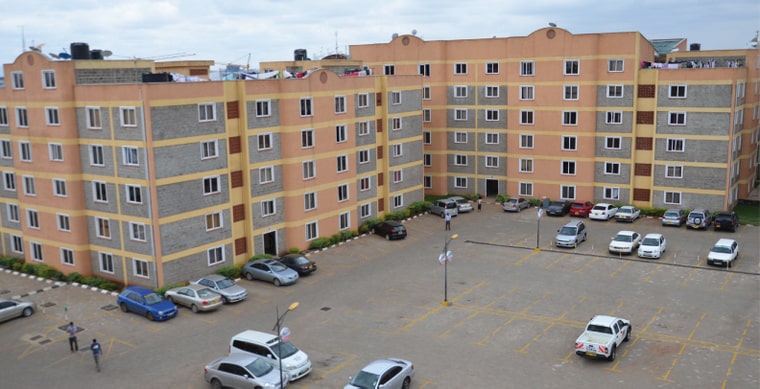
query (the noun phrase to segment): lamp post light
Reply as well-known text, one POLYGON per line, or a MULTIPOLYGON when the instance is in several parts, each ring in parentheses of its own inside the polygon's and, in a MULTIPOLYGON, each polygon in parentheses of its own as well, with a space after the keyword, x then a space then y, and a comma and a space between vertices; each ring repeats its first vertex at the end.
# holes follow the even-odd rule
POLYGON ((292 311, 298 308, 300 304, 299 302, 293 302, 283 314, 279 316, 279 310, 276 305, 276 310, 277 320, 273 329, 277 331, 278 343, 277 348, 278 360, 279 364, 280 388, 282 388, 284 379, 282 369, 282 358, 281 345, 283 340, 288 341, 290 333, 289 329, 287 327, 281 328, 281 324, 288 312, 292 311))
POLYGON ((450 304, 447 297, 447 263, 452 260, 453 256, 452 252, 448 250, 448 244, 452 241, 458 239, 458 234, 454 234, 449 237, 447 234, 445 237, 443 249, 441 254, 439 257, 439 262, 444 264, 444 300, 441 304, 445 306, 449 306, 450 304))

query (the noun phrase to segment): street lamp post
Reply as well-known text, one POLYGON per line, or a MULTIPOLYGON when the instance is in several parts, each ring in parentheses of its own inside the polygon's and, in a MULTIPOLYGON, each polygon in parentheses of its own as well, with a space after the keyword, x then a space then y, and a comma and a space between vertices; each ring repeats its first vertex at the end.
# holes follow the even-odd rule
POLYGON ((458 239, 458 234, 454 234, 449 237, 447 234, 445 237, 443 249, 438 261, 444 264, 444 300, 441 304, 445 306, 449 306, 450 304, 447 297, 447 263, 452 259, 453 253, 448 250, 448 244, 452 241, 458 239))
POLYGON ((299 302, 293 302, 283 314, 279 316, 279 310, 276 305, 276 310, 277 320, 273 329, 277 331, 278 343, 277 348, 279 367, 280 384, 280 388, 282 388, 284 379, 283 380, 282 363, 282 358, 281 345, 283 341, 283 332, 287 332, 285 336, 286 342, 289 335, 289 331, 286 327, 281 329, 281 324, 288 312, 292 311, 298 308, 300 304, 299 302))

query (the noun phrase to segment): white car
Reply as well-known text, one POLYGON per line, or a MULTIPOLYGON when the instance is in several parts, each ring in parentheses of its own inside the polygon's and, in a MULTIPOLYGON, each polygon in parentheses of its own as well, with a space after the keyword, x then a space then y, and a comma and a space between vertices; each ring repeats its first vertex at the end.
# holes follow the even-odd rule
POLYGON ((621 254, 623 253, 630 254, 634 252, 638 247, 640 243, 641 237, 639 233, 632 231, 627 231, 623 230, 625 231, 620 231, 613 237, 611 241, 608 249, 610 253, 617 253, 621 254))
POLYGON ((460 196, 453 196, 455 197, 451 197, 447 200, 454 201, 457 203, 458 211, 460 213, 465 213, 469 212, 473 210, 473 207, 470 201, 460 196))
POLYGON ((654 233, 648 233, 642 240, 638 250, 638 256, 642 258, 652 258, 659 259, 666 249, 667 242, 665 238, 662 234, 654 233))
POLYGON ((597 203, 592 209, 589 214, 589 219, 600 220, 608 220, 615 217, 618 210, 618 208, 611 204, 605 203, 597 203))
POLYGON ((616 221, 621 222, 632 222, 639 218, 640 214, 640 209, 636 208, 632 206, 621 206, 615 214, 616 221))
POLYGON ((707 265, 719 265, 728 267, 732 267, 734 261, 738 258, 739 250, 739 245, 735 240, 722 238, 718 240, 709 253, 707 259, 707 265))

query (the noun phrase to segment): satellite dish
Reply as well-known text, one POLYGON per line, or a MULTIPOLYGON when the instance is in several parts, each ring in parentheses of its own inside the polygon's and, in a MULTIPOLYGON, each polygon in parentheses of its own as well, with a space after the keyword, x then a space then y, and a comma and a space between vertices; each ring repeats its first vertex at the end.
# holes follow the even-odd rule
POLYGON ((60 56, 58 54, 52 53, 48 53, 49 56, 56 59, 60 59, 60 56))
POLYGON ((394 39, 398 38, 399 34, 397 33, 393 33, 392 35, 392 39, 394 39))
POLYGON ((57 54, 60 59, 70 59, 71 57, 72 56, 68 53, 66 52, 62 52, 57 54))
POLYGON ((112 55, 113 54, 112 51, 108 50, 103 50, 101 54, 104 57, 108 57, 112 55))
POLYGON ((556 23, 550 22, 549 25, 551 27, 557 27, 556 23))
POLYGON ((415 30, 414 28, 411 32, 411 34, 416 36, 417 32, 416 28, 415 30))

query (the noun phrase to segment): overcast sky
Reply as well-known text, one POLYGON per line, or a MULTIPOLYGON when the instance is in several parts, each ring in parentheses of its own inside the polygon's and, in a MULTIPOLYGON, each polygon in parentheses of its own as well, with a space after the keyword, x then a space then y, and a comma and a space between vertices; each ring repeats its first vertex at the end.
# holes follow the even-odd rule
POLYGON ((760 0, 410 0, 308 0, 266 0, 244 1, 210 0, 22 0, 4 1, 0 15, 0 64, 11 63, 26 47, 43 44, 43 53, 68 52, 71 42, 85 42, 93 49, 106 49, 112 52, 112 60, 133 58, 214 60, 219 65, 231 63, 257 67, 259 61, 292 60, 294 49, 307 49, 309 58, 316 59, 335 52, 346 53, 349 45, 389 42, 393 33, 406 34, 416 30, 418 36, 427 41, 496 37, 526 36, 552 22, 574 34, 610 32, 639 31, 647 38, 687 38, 689 43, 701 43, 703 50, 746 48, 760 26, 760 0))

